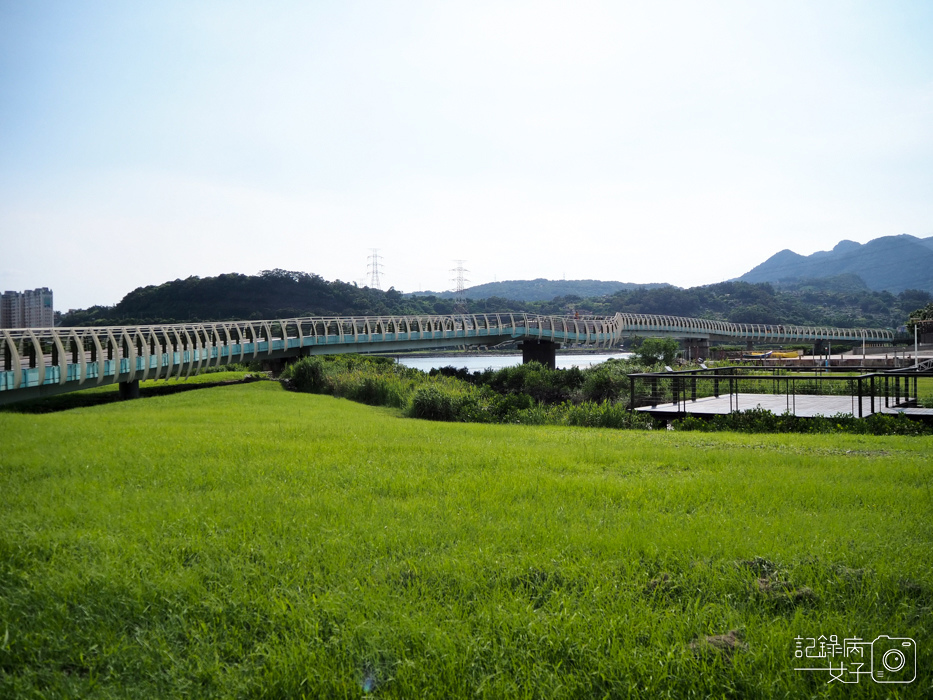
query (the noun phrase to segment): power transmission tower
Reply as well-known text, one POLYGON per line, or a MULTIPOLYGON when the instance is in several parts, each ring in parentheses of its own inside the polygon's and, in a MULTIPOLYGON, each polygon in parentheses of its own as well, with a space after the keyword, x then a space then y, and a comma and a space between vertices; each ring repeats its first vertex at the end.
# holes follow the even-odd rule
POLYGON ((368 274, 370 278, 370 287, 376 289, 381 289, 380 275, 383 265, 380 263, 381 257, 378 253, 378 249, 373 247, 372 253, 368 258, 368 274))
POLYGON ((457 266, 449 271, 456 273, 456 277, 450 279, 455 283, 454 314, 465 314, 467 311, 467 300, 465 296, 465 283, 470 281, 464 277, 464 273, 469 271, 463 267, 465 260, 454 260, 457 266))

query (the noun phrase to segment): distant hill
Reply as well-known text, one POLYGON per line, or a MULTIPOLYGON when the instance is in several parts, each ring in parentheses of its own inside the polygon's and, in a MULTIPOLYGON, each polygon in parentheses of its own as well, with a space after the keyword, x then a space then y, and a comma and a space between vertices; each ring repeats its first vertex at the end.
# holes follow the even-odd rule
POLYGON ((821 251, 805 257, 787 249, 780 251, 736 280, 754 283, 767 282, 785 284, 804 279, 810 280, 845 275, 857 275, 870 290, 896 293, 909 289, 915 289, 933 292, 933 237, 919 238, 905 234, 878 238, 863 245, 849 240, 840 241, 831 251, 821 251))
MULTIPOLYGON (((464 293, 467 299, 485 299, 494 297, 519 301, 549 301, 558 297, 576 296, 582 298, 605 296, 620 291, 628 291, 638 289, 651 289, 670 285, 659 283, 640 284, 611 281, 587 280, 551 280, 540 278, 532 280, 517 280, 487 283, 467 288, 464 293)), ((452 291, 438 293, 432 292, 416 292, 415 295, 435 295, 441 298, 450 298, 455 295, 452 291)))
POLYGON ((251 275, 232 273, 203 278, 195 276, 132 290, 115 306, 96 306, 72 311, 62 316, 61 326, 107 325, 287 318, 310 315, 319 316, 453 313, 454 303, 450 300, 440 300, 432 297, 410 298, 393 289, 386 291, 335 281, 330 282, 314 274, 274 269, 251 275))
POLYGON ((869 289, 861 277, 853 273, 845 273, 841 275, 817 278, 796 278, 792 280, 784 280, 774 284, 778 290, 790 292, 814 292, 855 294, 874 291, 869 289))
MULTIPOLYGON (((499 296, 468 299, 467 313, 613 314, 619 312, 688 316, 736 322, 842 326, 900 327, 921 308, 933 302, 933 293, 908 289, 897 294, 868 289, 858 274, 845 273, 831 277, 801 278, 789 282, 771 283, 728 282, 686 289, 670 285, 587 281, 558 281, 536 280, 488 285, 496 293, 530 295, 536 291, 545 300, 514 300, 499 296), (610 294, 603 293, 607 284, 623 287, 610 294)), ((209 277, 190 277, 132 290, 115 306, 96 306, 62 314, 61 326, 116 325, 258 319, 278 319, 305 316, 435 314, 455 314, 454 299, 427 295, 407 295, 392 289, 385 291, 324 279, 314 274, 274 269, 251 275, 232 273, 209 277)))

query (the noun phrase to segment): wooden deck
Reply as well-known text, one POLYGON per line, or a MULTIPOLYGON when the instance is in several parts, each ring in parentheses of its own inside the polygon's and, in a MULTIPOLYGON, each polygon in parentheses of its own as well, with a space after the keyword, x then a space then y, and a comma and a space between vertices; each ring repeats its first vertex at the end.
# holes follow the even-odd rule
MULTIPOLYGON (((683 401, 676 404, 670 403, 639 407, 634 410, 662 417, 672 417, 685 414, 700 416, 721 415, 760 407, 776 414, 791 413, 799 417, 831 416, 842 413, 858 416, 858 397, 852 396, 764 394, 741 393, 683 401)), ((906 407, 884 407, 884 397, 875 397, 873 409, 870 397, 862 396, 862 416, 867 417, 873 413, 896 414, 903 412, 909 416, 933 417, 933 409, 906 407)))

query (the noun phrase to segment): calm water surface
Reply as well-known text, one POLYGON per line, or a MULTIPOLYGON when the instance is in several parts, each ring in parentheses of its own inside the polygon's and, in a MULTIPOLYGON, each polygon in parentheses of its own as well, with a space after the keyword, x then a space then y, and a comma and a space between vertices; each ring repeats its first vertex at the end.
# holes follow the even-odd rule
MULTIPOLYGON (((458 369, 464 367, 471 372, 484 370, 488 368, 497 369, 519 365, 522 361, 521 355, 480 355, 476 356, 424 356, 410 357, 400 356, 398 360, 400 364, 427 372, 431 369, 452 366, 458 369)), ((567 369, 573 367, 586 368, 605 361, 611 358, 622 359, 631 357, 631 353, 615 353, 602 354, 556 355, 556 365, 558 369, 567 369)))

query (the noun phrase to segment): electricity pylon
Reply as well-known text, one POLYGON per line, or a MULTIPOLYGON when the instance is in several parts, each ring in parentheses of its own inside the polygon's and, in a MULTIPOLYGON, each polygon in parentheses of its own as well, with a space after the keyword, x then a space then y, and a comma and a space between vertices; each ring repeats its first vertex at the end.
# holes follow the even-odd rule
POLYGON ((454 314, 465 314, 467 311, 467 300, 465 296, 465 283, 470 281, 464 277, 464 273, 469 271, 463 267, 465 260, 454 260, 457 266, 449 271, 456 273, 455 277, 450 280, 455 283, 454 314))
POLYGON ((381 257, 378 253, 379 249, 375 248, 371 248, 372 254, 368 258, 368 272, 370 279, 370 287, 376 289, 381 289, 380 275, 383 265, 380 263, 381 257))

